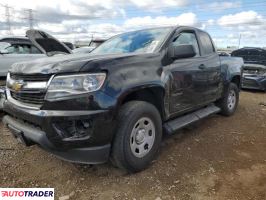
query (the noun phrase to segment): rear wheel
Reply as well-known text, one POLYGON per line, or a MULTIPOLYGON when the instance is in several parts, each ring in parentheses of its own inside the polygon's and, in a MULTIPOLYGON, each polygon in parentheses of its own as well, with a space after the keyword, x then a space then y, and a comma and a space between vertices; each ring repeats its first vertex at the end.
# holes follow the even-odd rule
POLYGON ((227 89, 224 93, 223 97, 219 100, 217 104, 221 109, 221 114, 226 116, 230 116, 233 115, 237 108, 239 100, 239 89, 235 83, 230 83, 227 89))
POLYGON ((113 164, 120 168, 124 169, 129 172, 137 172, 145 169, 158 154, 158 152, 162 136, 162 123, 160 115, 157 109, 153 105, 146 102, 138 101, 133 101, 123 105, 119 113, 117 133, 113 142, 111 159, 112 159, 113 164))

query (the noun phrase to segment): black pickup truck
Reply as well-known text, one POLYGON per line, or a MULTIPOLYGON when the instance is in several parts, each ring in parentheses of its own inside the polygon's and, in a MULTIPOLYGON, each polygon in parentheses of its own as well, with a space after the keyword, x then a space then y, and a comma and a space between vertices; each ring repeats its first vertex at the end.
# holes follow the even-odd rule
MULTIPOLYGON (((6 125, 17 139, 27 145, 36 144, 62 159, 72 162, 94 164, 110 161, 115 165, 130 172, 136 172, 142 170, 148 166, 158 153, 162 137, 162 133, 171 134, 177 130, 217 112, 230 117, 235 111, 238 104, 243 62, 242 58, 219 57, 210 36, 204 31, 190 27, 162 27, 125 33, 111 38, 87 55, 70 55, 39 59, 34 61, 17 63, 13 65, 8 75, 7 82, 6 99, 4 103, 4 110, 7 115, 2 119, 6 125)), ((36 42, 45 48, 49 48, 49 40, 46 40, 45 33, 35 30, 31 30, 36 42)), ((63 52, 63 46, 58 45, 59 50, 63 52)))

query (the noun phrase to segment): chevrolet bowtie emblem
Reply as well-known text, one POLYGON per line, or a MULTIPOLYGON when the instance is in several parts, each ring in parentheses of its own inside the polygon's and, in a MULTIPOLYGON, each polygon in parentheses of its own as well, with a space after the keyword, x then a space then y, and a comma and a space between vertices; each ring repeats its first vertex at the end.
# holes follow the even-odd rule
POLYGON ((21 90, 24 84, 23 82, 16 82, 12 85, 12 89, 17 92, 21 90))

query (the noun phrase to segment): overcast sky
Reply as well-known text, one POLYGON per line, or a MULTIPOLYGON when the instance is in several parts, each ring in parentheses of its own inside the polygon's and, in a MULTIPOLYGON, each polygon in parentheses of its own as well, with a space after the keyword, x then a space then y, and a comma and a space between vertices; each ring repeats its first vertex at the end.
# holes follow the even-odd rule
POLYGON ((79 40, 89 40, 92 34, 96 37, 102 37, 107 38, 121 32, 155 26, 170 25, 184 25, 195 26, 199 28, 204 29, 210 33, 218 47, 234 46, 238 46, 239 37, 241 34, 241 46, 261 46, 266 47, 266 0, 247 0, 223 1, 219 0, 215 1, 195 0, 33 0, 0 0, 0 35, 5 36, 8 34, 6 20, 6 10, 4 6, 8 3, 10 16, 11 30, 14 35, 25 35, 25 31, 29 28, 28 13, 27 9, 33 9, 34 28, 42 29, 62 40, 74 41, 79 40))

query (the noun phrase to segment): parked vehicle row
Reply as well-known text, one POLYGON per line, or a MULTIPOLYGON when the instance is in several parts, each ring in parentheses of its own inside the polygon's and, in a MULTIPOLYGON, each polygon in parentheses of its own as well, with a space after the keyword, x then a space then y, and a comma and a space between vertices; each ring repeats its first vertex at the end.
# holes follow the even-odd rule
MULTIPOLYGON (((141 30, 120 34, 108 40, 89 54, 74 54, 49 57, 36 60, 26 61, 14 64, 8 73, 6 94, 7 98, 4 102, 4 110, 6 114, 3 121, 17 139, 28 146, 36 144, 60 158, 72 162, 92 164, 104 163, 111 160, 114 165, 131 172, 135 172, 145 169, 158 154, 163 132, 167 134, 172 134, 177 130, 215 113, 220 113, 227 116, 233 115, 238 105, 242 76, 243 58, 218 56, 212 40, 208 33, 196 28, 180 27, 165 27, 141 30)), ((32 30, 27 33, 32 39, 33 44, 44 52, 52 53, 49 48, 52 43, 61 53, 65 47, 62 43, 36 30, 32 30)))

